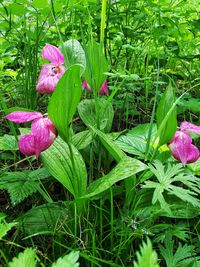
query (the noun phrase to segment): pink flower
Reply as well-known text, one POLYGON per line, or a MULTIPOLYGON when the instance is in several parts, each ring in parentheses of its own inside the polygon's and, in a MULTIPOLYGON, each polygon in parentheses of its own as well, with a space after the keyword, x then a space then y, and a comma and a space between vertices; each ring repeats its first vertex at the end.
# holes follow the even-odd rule
MULTIPOLYGON (((101 95, 106 94, 108 97, 109 93, 108 87, 107 85, 107 81, 105 80, 102 85, 100 89, 99 90, 99 94, 101 95)), ((91 92, 92 91, 90 86, 85 79, 82 83, 82 87, 83 91, 85 89, 89 92, 91 92)))
POLYGON ((187 163, 191 163, 196 161, 200 156, 200 152, 198 148, 192 144, 192 138, 190 134, 186 131, 190 131, 195 133, 200 134, 200 126, 197 126, 191 123, 184 121, 186 122, 182 122, 180 126, 180 130, 176 131, 175 135, 174 136, 170 142, 168 146, 169 146, 171 152, 175 159, 182 162, 182 163, 184 167, 187 163))
POLYGON ((11 121, 21 123, 27 122, 33 120, 31 127, 31 134, 26 134, 21 136, 19 140, 18 146, 20 151, 24 154, 30 156, 35 154, 37 159, 39 157, 40 153, 50 147, 54 140, 57 136, 57 131, 53 124, 48 117, 43 117, 42 113, 36 112, 30 112, 16 111, 11 113, 4 117, 11 121))
POLYGON ((64 57, 60 50, 56 47, 52 45, 48 44, 46 44, 43 49, 42 52, 42 57, 50 61, 52 63, 50 64, 44 64, 41 70, 38 78, 38 82, 36 88, 40 93, 53 93, 58 82, 60 78, 61 78, 65 71, 65 67, 63 66, 64 62, 64 57))

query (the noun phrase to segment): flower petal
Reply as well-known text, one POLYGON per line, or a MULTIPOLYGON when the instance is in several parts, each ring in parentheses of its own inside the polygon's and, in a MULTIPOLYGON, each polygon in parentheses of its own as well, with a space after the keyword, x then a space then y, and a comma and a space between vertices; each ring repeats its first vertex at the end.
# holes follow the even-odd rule
POLYGON ((106 94, 108 97, 109 93, 108 86, 107 85, 107 81, 105 80, 102 85, 99 91, 100 96, 101 95, 106 94))
POLYGON ((180 130, 189 131, 194 132, 192 133, 200 134, 200 126, 198 126, 186 121, 185 121, 183 122, 182 122, 180 126, 180 130))
POLYGON ((41 119, 34 120, 31 126, 32 134, 34 135, 35 139, 35 150, 36 158, 38 158, 41 152, 47 149, 53 142, 56 137, 57 133, 57 132, 54 126, 51 121, 47 118, 39 118, 41 119))
POLYGON ((64 57, 60 50, 55 46, 48 44, 47 44, 43 47, 42 52, 42 57, 46 59, 55 64, 56 64, 60 65, 64 63, 64 57))
POLYGON ((84 90, 85 89, 89 92, 91 92, 91 88, 89 84, 88 84, 86 80, 85 79, 82 83, 82 89, 84 90))
POLYGON ((53 93, 59 80, 59 77, 57 76, 48 76, 43 79, 39 81, 36 87, 36 89, 37 89, 39 93, 45 93, 49 94, 53 93))
POLYGON ((200 153, 198 148, 192 144, 191 143, 190 147, 188 147, 187 163, 192 163, 196 161, 200 157, 200 153))
POLYGON ((35 139, 33 135, 31 134, 24 134, 26 135, 22 135, 19 140, 18 145, 20 151, 24 154, 28 156, 34 155, 35 153, 35 139))
POLYGON ((16 111, 11 113, 4 117, 11 121, 19 123, 23 123, 26 122, 31 121, 38 118, 42 118, 44 116, 39 112, 30 112, 20 111, 16 111))

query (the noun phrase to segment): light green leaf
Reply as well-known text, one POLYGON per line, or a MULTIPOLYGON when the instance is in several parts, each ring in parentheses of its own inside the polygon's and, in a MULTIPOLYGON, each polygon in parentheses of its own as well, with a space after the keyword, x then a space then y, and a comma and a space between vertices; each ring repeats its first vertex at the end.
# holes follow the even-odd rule
POLYGON ((18 144, 16 138, 14 136, 5 134, 4 136, 0 137, 0 150, 6 151, 9 150, 18 150, 18 144))
POLYGON ((52 267, 78 267, 79 265, 78 261, 77 263, 79 256, 79 251, 73 251, 71 252, 67 255, 63 256, 65 257, 60 257, 56 262, 52 264, 52 267))
POLYGON ((11 263, 10 261, 8 265, 10 267, 35 267, 36 265, 36 258, 35 260, 36 254, 35 249, 30 248, 26 248, 23 252, 19 253, 18 256, 13 258, 11 263))
POLYGON ((137 262, 134 262, 134 266, 132 267, 159 267, 157 254, 156 251, 153 250, 151 242, 148 238, 147 241, 147 243, 143 242, 142 246, 140 246, 140 253, 138 252, 136 252, 137 258, 137 262))
POLYGON ((92 183, 90 185, 87 191, 87 194, 83 197, 91 197, 101 193, 109 188, 114 184, 117 182, 125 179, 132 176, 137 173, 146 169, 148 167, 147 166, 138 160, 125 156, 124 156, 118 164, 106 175, 98 179, 92 183))
POLYGON ((105 99, 101 98, 95 101, 94 99, 86 99, 81 101, 78 106, 78 111, 81 118, 84 123, 89 127, 90 126, 95 126, 93 127, 97 128, 97 116, 99 115, 99 127, 102 131, 104 128, 106 132, 109 132, 112 126, 112 125, 114 114, 113 108, 111 103, 110 102, 100 115, 96 113, 95 105, 98 105, 99 109, 97 110, 100 110, 100 107, 103 106, 106 101, 105 99))
POLYGON ((70 146, 66 143, 60 138, 58 137, 50 148, 45 151, 41 154, 41 158, 44 165, 51 175, 55 178, 76 197, 80 197, 85 193, 87 181, 87 174, 86 167, 81 155, 77 149, 71 144, 70 146), (69 150, 71 145, 71 151, 69 150))
POLYGON ((73 116, 76 110, 78 104, 80 100, 82 89, 81 90, 80 69, 80 65, 74 65, 66 71, 62 77, 59 81, 53 94, 50 100, 48 107, 48 114, 50 118, 54 124, 60 135, 64 140, 69 140, 70 132, 70 124, 71 126, 73 116))
POLYGON ((81 45, 77 40, 73 39, 67 41, 62 45, 61 49, 64 55, 67 68, 69 68, 74 65, 76 64, 80 64, 81 66, 81 74, 83 73, 86 67, 86 60, 85 53, 81 45))
POLYGON ((81 132, 80 132, 76 134, 72 137, 72 142, 75 147, 79 150, 83 149, 89 145, 92 141, 93 139, 92 132, 88 130, 86 130, 81 132))
POLYGON ((166 89, 166 90, 162 96, 157 108, 156 115, 157 122, 157 126, 158 130, 161 126, 159 137, 159 145, 161 145, 165 144, 170 141, 177 129, 177 122, 176 115, 177 117, 176 109, 175 105, 172 111, 169 113, 170 110, 173 106, 175 102, 172 84, 170 83, 166 89), (164 125, 161 125, 163 122, 166 117, 167 119, 164 125))

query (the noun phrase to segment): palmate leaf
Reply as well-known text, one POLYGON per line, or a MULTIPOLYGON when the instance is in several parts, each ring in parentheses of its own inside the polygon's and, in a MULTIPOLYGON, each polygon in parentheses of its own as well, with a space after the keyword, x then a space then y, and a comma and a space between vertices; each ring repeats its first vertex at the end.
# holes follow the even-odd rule
POLYGON ((159 265, 157 259, 157 253, 153 250, 152 245, 149 239, 148 238, 147 243, 145 243, 143 242, 142 246, 140 248, 140 253, 138 252, 136 253, 137 257, 137 262, 134 262, 134 266, 132 267, 159 267, 159 265))
POLYGON ((25 170, 21 172, 9 172, 5 173, 0 176, 0 189, 4 189, 7 190, 10 196, 12 204, 14 205, 22 201, 27 197, 38 191, 40 187, 40 183, 39 181, 46 178, 50 175, 48 171, 44 168, 42 168, 33 171, 27 170, 25 170))
POLYGON ((170 215, 171 212, 169 204, 165 201, 164 194, 165 193, 176 196, 178 198, 193 205, 195 207, 199 207, 200 203, 199 199, 197 197, 198 193, 200 193, 200 188, 199 179, 189 172, 188 172, 183 169, 181 164, 177 164, 172 166, 171 164, 163 165, 160 161, 156 160, 153 167, 153 165, 149 165, 150 169, 155 176, 158 182, 150 181, 146 181, 143 188, 155 189, 154 190, 152 201, 153 205, 158 201, 163 209, 167 211, 170 215), (183 187, 183 183, 187 188, 187 189, 183 187), (177 182, 179 182, 180 186, 177 185, 177 182), (173 184, 175 181, 176 185, 173 184))
POLYGON ((69 253, 70 254, 63 256, 65 257, 60 257, 56 262, 52 264, 52 267, 79 267, 79 263, 77 262, 79 257, 79 251, 73 251, 69 253))
POLYGON ((8 267, 35 267, 36 265, 36 253, 34 249, 32 248, 26 248, 23 252, 19 253, 18 256, 13 258, 12 261, 13 262, 9 262, 8 267))

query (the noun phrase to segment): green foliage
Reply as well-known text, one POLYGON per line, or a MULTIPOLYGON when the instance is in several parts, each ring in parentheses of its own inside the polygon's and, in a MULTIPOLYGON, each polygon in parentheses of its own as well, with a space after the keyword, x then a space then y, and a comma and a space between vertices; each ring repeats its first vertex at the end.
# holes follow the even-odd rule
POLYGON ((150 240, 148 238, 147 243, 145 243, 143 242, 142 246, 140 248, 140 253, 138 252, 136 253, 137 257, 137 262, 134 263, 134 267, 159 267, 157 253, 152 249, 152 245, 150 240))
POLYGON ((2 213, 0 213, 0 240, 6 235, 9 230, 15 226, 16 226, 17 223, 13 222, 14 223, 7 223, 5 220, 5 215, 2 213))
POLYGON ((158 182, 152 181, 146 181, 143 187, 144 188, 154 189, 153 197, 152 200, 152 204, 154 204, 158 201, 164 210, 171 214, 170 205, 166 201, 164 195, 166 192, 170 195, 173 195, 185 202, 189 202, 195 207, 199 207, 200 202, 196 195, 200 192, 199 183, 199 179, 190 173, 185 172, 181 164, 172 165, 170 164, 165 165, 161 162, 157 160, 154 165, 149 165, 150 170, 155 176, 158 182), (181 186, 185 185, 188 189, 181 186), (180 187, 179 185, 180 182, 180 187))
POLYGON ((79 251, 73 251, 69 253, 70 254, 63 256, 65 257, 60 257, 56 262, 52 264, 52 267, 79 267, 79 263, 77 262, 79 257, 79 251))
POLYGON ((144 170, 148 167, 147 166, 138 160, 130 158, 131 157, 124 156, 116 166, 106 175, 101 178, 98 179, 92 183, 90 185, 87 191, 87 195, 83 197, 91 197, 101 193, 106 190, 110 188, 113 184, 117 182, 125 179, 134 175, 135 174, 144 170))
POLYGON ((59 81, 53 94, 50 100, 48 107, 48 114, 62 138, 69 141, 70 137, 70 128, 72 121, 73 116, 76 110, 78 104, 80 100, 82 89, 81 90, 80 69, 80 65, 74 65, 66 71, 62 77, 59 81))
POLYGON ((98 116, 99 124, 99 129, 108 132, 110 131, 112 126, 114 114, 113 108, 111 103, 109 103, 105 109, 101 112, 100 113, 100 108, 96 108, 96 107, 100 107, 104 105, 106 102, 106 100, 101 98, 96 100, 92 99, 86 99, 81 101, 78 106, 78 111, 81 118, 84 123, 89 127, 90 125, 97 128, 98 127, 98 123, 97 118, 98 116), (99 112, 99 114, 96 113, 99 112))
POLYGON ((92 141, 93 139, 92 132, 88 130, 86 130, 81 132, 80 132, 74 135, 73 134, 72 141, 73 145, 79 150, 83 149, 89 145, 92 141))
POLYGON ((195 258, 196 254, 194 250, 194 247, 186 244, 183 247, 180 242, 174 254, 174 242, 169 234, 164 241, 164 246, 160 245, 160 250, 161 254, 165 260, 167 267, 188 267, 193 266, 191 267, 199 266, 200 262, 200 257, 196 257, 195 258))
POLYGON ((71 144, 65 143, 62 139, 58 137, 50 148, 42 153, 41 158, 43 163, 45 167, 50 173, 53 177, 57 179, 63 186, 73 194, 76 199, 81 196, 85 193, 87 181, 87 173, 85 165, 81 155, 75 147, 71 144))
POLYGON ((159 145, 161 145, 165 144, 170 141, 176 131, 177 127, 177 122, 176 115, 177 117, 176 111, 176 107, 172 105, 174 105, 175 100, 174 99, 173 88, 171 84, 171 82, 166 89, 166 90, 162 96, 157 108, 156 116, 157 122, 157 127, 159 131, 160 129, 159 138, 159 145), (165 124, 162 124, 164 120, 165 119, 166 119, 165 124), (169 110, 173 107, 172 111, 169 110))
POLYGON ((36 265, 36 258, 35 260, 36 254, 35 249, 31 248, 26 248, 23 252, 19 253, 18 256, 13 258, 11 263, 10 261, 8 265, 10 267, 35 267, 36 265))
POLYGON ((81 45, 77 40, 73 39, 69 40, 62 44, 61 51, 63 51, 64 57, 65 57, 66 67, 69 68, 74 65, 79 64, 81 65, 81 75, 84 71, 86 66, 86 62, 85 53, 81 45))
POLYGON ((14 136, 5 134, 4 136, 0 137, 0 150, 6 151, 9 150, 18 150, 18 147, 16 138, 14 136))
POLYGON ((45 168, 41 168, 33 171, 27 170, 25 170, 21 172, 9 172, 3 173, 0 177, 0 189, 4 189, 7 190, 10 196, 12 204, 15 205, 22 201, 27 197, 31 195, 39 190, 40 192, 40 180, 44 179, 50 176, 49 175, 49 174, 45 168))
POLYGON ((91 87, 93 93, 97 94, 102 84, 106 78, 106 76, 104 73, 108 71, 108 64, 106 59, 104 53, 102 45, 99 44, 92 40, 88 43, 86 49, 85 47, 86 61, 87 66, 84 74, 85 75, 83 75, 91 87))

